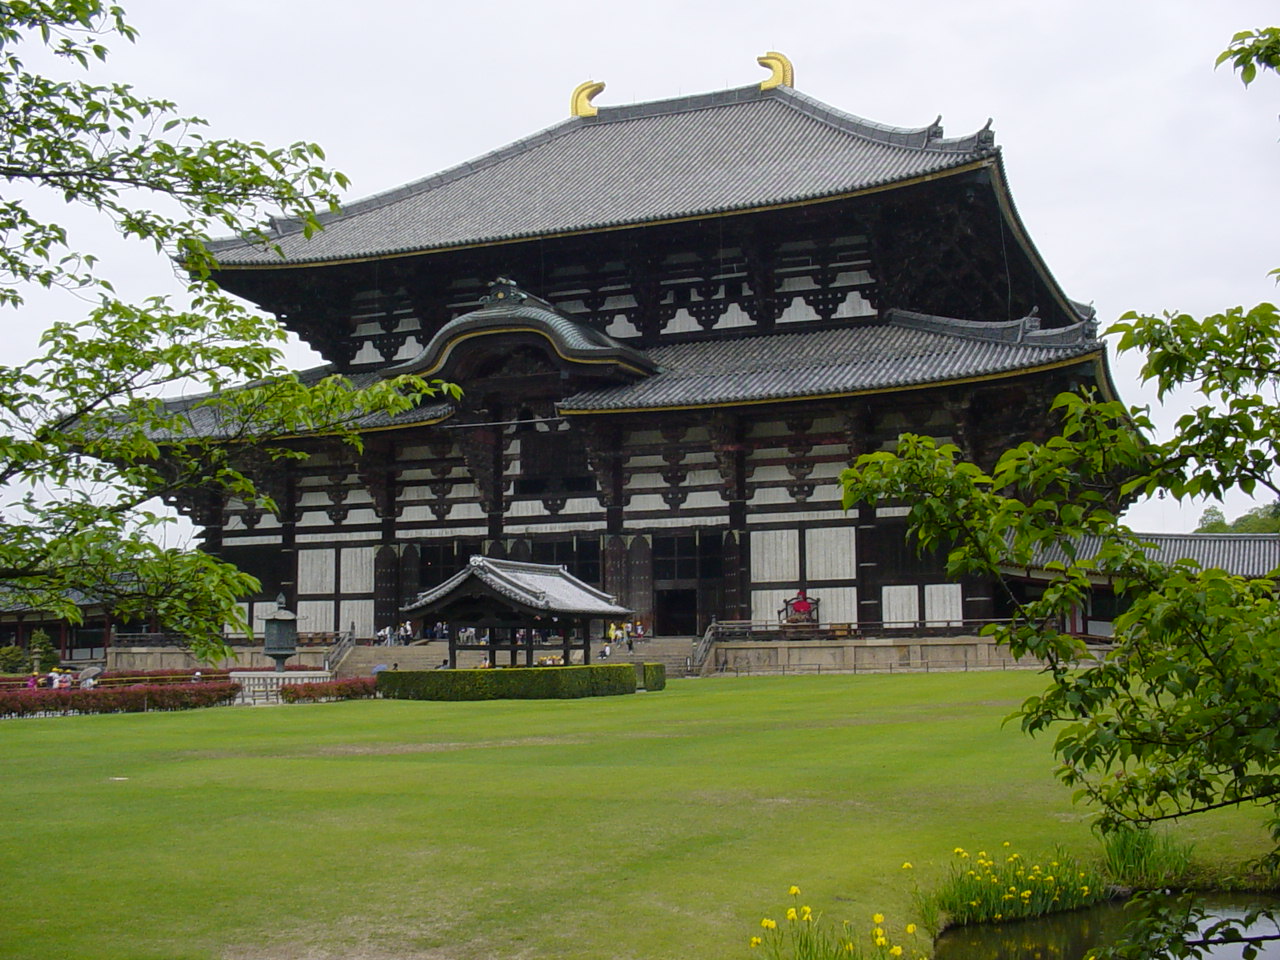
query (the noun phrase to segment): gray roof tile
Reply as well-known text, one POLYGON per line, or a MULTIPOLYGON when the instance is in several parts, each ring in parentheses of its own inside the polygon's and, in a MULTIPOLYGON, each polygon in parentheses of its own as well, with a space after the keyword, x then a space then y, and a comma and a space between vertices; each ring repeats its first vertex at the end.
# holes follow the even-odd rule
POLYGON ((1099 352, 1103 347, 1092 335, 1092 325, 1085 323, 1041 334, 1020 321, 991 325, 892 311, 885 318, 822 331, 783 333, 729 340, 697 341, 654 347, 645 352, 659 365, 659 373, 633 384, 583 392, 564 399, 561 410, 580 413, 754 402, 903 388, 972 377, 1009 374, 1099 352))
POLYGON ((284 255, 233 239, 213 244, 223 267, 326 261, 418 251, 748 209, 842 194, 950 169, 991 154, 995 150, 989 128, 963 139, 945 140, 937 123, 916 130, 883 126, 843 113, 785 86, 765 91, 752 87, 600 110, 596 117, 573 118, 458 167, 350 205, 340 214, 323 217, 324 231, 306 240, 295 224, 283 223, 278 241, 284 255))
POLYGON ((439 585, 422 593, 410 604, 400 609, 406 614, 427 608, 445 599, 469 581, 477 580, 503 596, 524 607, 556 614, 586 615, 593 617, 625 617, 633 611, 617 604, 615 598, 570 575, 564 567, 494 559, 481 556, 472 556, 467 567, 439 585))
MULTIPOLYGON (((1172 564, 1184 559, 1194 561, 1203 569, 1220 569, 1234 575, 1255 578, 1271 576, 1280 566, 1280 534, 1138 533, 1134 535, 1146 545, 1148 555, 1163 564, 1172 564)), ((1086 536, 1079 539, 1076 555, 1085 559, 1095 557, 1102 544, 1097 536, 1086 536)), ((1050 562, 1067 563, 1065 551, 1055 547, 1043 552, 1036 566, 1041 567, 1050 562)))

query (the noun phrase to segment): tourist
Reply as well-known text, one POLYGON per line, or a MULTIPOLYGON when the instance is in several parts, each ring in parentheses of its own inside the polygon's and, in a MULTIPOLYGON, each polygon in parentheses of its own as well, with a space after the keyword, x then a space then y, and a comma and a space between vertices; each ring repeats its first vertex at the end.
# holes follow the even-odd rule
POLYGON ((611 645, 610 641, 606 640, 600 658, 602 660, 607 660, 611 654, 611 645))
POLYGON ((438 670, 449 669, 449 660, 446 656, 437 668, 438 670))
POLYGON ((30 677, 27 678, 26 687, 29 690, 36 690, 40 685, 40 678, 38 674, 32 673, 30 677))
POLYGON ((80 682, 80 689, 85 690, 92 690, 96 684, 95 678, 92 676, 84 677, 80 682))

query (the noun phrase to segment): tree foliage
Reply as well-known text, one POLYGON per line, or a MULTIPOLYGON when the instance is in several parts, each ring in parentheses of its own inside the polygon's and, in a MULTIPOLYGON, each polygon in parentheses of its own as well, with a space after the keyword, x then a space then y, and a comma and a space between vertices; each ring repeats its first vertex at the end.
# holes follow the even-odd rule
POLYGON ((1209 507, 1203 513, 1195 532, 1202 533, 1238 533, 1251 534, 1280 532, 1280 500, 1272 503, 1252 508, 1228 523, 1220 507, 1209 507))
POLYGON ((0 525, 0 586, 9 605, 24 605, 76 619, 78 596, 105 600, 121 618, 156 616, 206 658, 222 653, 223 626, 245 627, 236 599, 257 587, 253 579, 203 553, 159 546, 154 533, 168 519, 154 510, 155 500, 189 488, 273 507, 249 477, 246 450, 256 463, 301 455, 271 438, 324 431, 358 446, 355 428, 364 416, 407 410, 441 386, 418 378, 393 378, 357 391, 339 376, 305 384, 281 366, 284 333, 274 321, 244 308, 210 282, 216 261, 207 244, 213 233, 233 234, 268 246, 271 215, 295 217, 309 233, 319 228, 318 212, 335 209, 345 177, 324 167, 321 148, 306 142, 279 148, 208 136, 205 122, 122 84, 94 84, 86 76, 108 56, 108 41, 136 39, 122 9, 93 0, 20 0, 0 5, 0 174, 11 187, 0 201, 0 305, 20 311, 31 285, 72 290, 83 314, 49 326, 34 357, 0 369, 0 480, 7 494, 0 525), (35 197, 83 206, 110 220, 121 234, 175 258, 186 293, 132 303, 119 299, 92 251, 77 249, 63 224, 38 214, 35 197), (26 67, 25 55, 53 55, 87 78, 64 80, 26 67), (189 397, 182 405, 159 400, 165 393, 189 397), (214 430, 192 431, 196 420, 217 425, 214 430))
MULTIPOLYGON (((1280 860, 1280 606, 1274 578, 1247 579, 1185 561, 1161 563, 1121 519, 1122 506, 1137 496, 1218 496, 1231 489, 1280 495, 1280 372, 1274 348, 1280 340, 1280 313, 1270 302, 1198 319, 1184 314, 1126 315, 1112 327, 1119 352, 1138 351, 1145 359, 1141 375, 1163 398, 1191 390, 1200 401, 1179 419, 1168 440, 1157 440, 1145 410, 1067 393, 1054 400, 1062 430, 1043 444, 1025 443, 1003 454, 990 470, 963 461, 956 447, 914 434, 901 437, 896 452, 864 455, 843 476, 846 505, 887 501, 909 505, 909 528, 921 547, 944 550, 950 575, 983 575, 1003 585, 1014 613, 1010 621, 989 629, 1016 654, 1042 658, 1051 682, 1041 695, 1028 699, 1015 716, 1029 735, 1054 732, 1059 778, 1096 809, 1101 830, 1154 824, 1224 807, 1261 807, 1274 843, 1261 859, 1273 869, 1280 860), (1096 577, 1105 576, 1128 607, 1115 621, 1113 647, 1099 657, 1063 628, 1071 614, 1085 605, 1096 577), (1042 598, 1021 602, 1005 581, 1005 571, 1038 567, 1048 576, 1042 598)), ((1205 946, 1186 937, 1185 916, 1157 910, 1117 956, 1188 956, 1205 946)), ((1228 53, 1247 85, 1261 68, 1276 69, 1277 30, 1238 35, 1228 53)))

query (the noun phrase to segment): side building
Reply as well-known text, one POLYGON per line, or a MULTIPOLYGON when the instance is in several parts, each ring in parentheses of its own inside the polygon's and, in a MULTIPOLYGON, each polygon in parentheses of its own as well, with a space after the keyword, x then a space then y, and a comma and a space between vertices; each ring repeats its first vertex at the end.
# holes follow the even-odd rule
POLYGON ((1060 391, 1087 388, 1114 395, 1092 311, 1068 298, 1049 273, 1016 214, 992 131, 947 140, 939 123, 915 129, 888 127, 846 114, 798 92, 775 57, 773 78, 751 87, 619 107, 594 106, 600 83, 578 88, 570 119, 453 169, 353 204, 308 239, 296 224, 280 223, 271 250, 229 240, 217 246, 219 284, 271 312, 329 361, 304 377, 340 373, 359 383, 403 372, 458 382, 464 395, 366 426, 360 456, 317 437, 295 441, 311 455, 259 475, 280 508, 278 516, 190 492, 177 502, 205 531, 205 547, 263 580, 262 605, 282 591, 310 632, 354 628, 362 638, 395 621, 400 606, 461 570, 472 554, 563 565, 575 576, 616 596, 656 635, 699 634, 712 619, 776 620, 785 599, 803 588, 821 603, 820 619, 865 630, 966 629, 995 615, 989 583, 947 581, 936 557, 919 556, 905 540, 900 506, 841 508, 838 474, 855 456, 891 446, 907 430, 943 438, 982 463, 1010 445, 1052 432, 1051 399, 1060 391))

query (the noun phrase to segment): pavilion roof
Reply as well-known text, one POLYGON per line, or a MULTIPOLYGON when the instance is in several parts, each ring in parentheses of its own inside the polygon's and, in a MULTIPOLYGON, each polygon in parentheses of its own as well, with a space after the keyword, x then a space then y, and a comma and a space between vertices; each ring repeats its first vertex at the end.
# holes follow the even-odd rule
POLYGON ((478 585, 508 601, 512 606, 549 615, 584 616, 594 618, 619 618, 629 616, 633 611, 617 604, 615 598, 574 577, 562 566, 539 564, 472 556, 466 568, 439 585, 418 595, 414 601, 402 608, 402 613, 413 614, 443 605, 455 596, 466 594, 478 585))
POLYGON ((940 122, 917 128, 888 127, 842 112, 785 85, 765 90, 753 86, 618 107, 601 106, 595 116, 576 116, 444 172, 350 204, 339 213, 321 216, 325 230, 306 239, 300 223, 279 220, 271 245, 254 245, 239 239, 220 240, 211 245, 224 269, 328 263, 651 223, 778 206, 841 196, 932 176, 994 156, 997 152, 990 127, 963 138, 945 140, 940 122))

